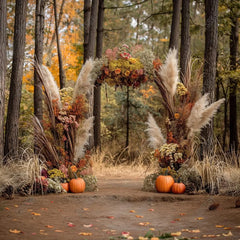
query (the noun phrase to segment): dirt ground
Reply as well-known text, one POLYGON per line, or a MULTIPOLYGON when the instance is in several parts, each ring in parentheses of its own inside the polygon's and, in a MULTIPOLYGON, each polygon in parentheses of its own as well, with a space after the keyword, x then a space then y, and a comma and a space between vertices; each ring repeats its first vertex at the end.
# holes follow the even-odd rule
POLYGON ((23 197, 17 196, 12 200, 0 199, 0 239, 9 240, 21 239, 32 240, 56 240, 95 239, 107 240, 113 237, 116 239, 124 232, 129 232, 129 235, 135 238, 139 236, 144 236, 151 228, 153 233, 159 236, 159 232, 164 233, 168 232, 171 233, 181 232, 181 237, 186 237, 196 239, 210 239, 214 237, 219 240, 223 239, 236 240, 240 240, 240 208, 235 208, 235 197, 200 195, 189 195, 185 194, 181 195, 143 192, 141 190, 143 179, 129 177, 128 179, 118 178, 102 178, 98 179, 99 191, 95 192, 78 194, 51 194, 43 196, 37 196, 23 197), (208 208, 213 202, 220 203, 219 207, 215 210, 210 211, 208 208))

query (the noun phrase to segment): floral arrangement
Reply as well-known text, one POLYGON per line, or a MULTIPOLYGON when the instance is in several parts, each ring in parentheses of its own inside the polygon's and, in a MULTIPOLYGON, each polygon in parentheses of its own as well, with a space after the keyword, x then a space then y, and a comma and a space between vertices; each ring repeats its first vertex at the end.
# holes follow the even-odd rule
POLYGON ((135 88, 140 86, 141 84, 146 82, 149 78, 146 70, 142 60, 139 56, 138 52, 142 51, 142 46, 136 46, 132 48, 125 44, 118 48, 116 47, 112 49, 107 49, 105 55, 105 61, 102 67, 99 75, 97 81, 100 85, 104 82, 112 86, 131 86, 135 88))
POLYGON ((149 114, 147 125, 149 126, 146 130, 149 136, 150 146, 155 148, 154 155, 158 160, 161 167, 170 167, 176 170, 178 170, 184 162, 185 162, 191 157, 193 141, 193 137, 205 126, 209 123, 211 119, 217 111, 221 104, 223 103, 224 99, 221 99, 213 103, 209 104, 208 94, 201 96, 197 91, 198 88, 191 86, 190 76, 185 77, 185 83, 178 82, 177 50, 170 50, 167 56, 165 64, 161 65, 158 69, 155 70, 155 78, 154 80, 161 94, 163 103, 167 111, 167 116, 165 120, 166 133, 166 137, 165 137, 155 121, 152 115, 149 114))

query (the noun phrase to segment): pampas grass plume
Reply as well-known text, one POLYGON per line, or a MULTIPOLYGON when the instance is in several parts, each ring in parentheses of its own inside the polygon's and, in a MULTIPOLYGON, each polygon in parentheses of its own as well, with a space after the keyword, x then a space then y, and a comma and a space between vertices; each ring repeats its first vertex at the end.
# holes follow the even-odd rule
POLYGON ((216 102, 215 102, 208 106, 209 103, 208 94, 205 94, 197 101, 196 102, 192 109, 189 117, 187 120, 187 126, 191 131, 191 133, 198 132, 205 126, 209 123, 211 119, 217 111, 220 106, 225 100, 226 99, 221 99, 216 102))
POLYGON ((93 80, 91 77, 91 72, 93 68, 94 64, 94 60, 90 58, 91 59, 88 59, 84 65, 83 65, 79 75, 77 79, 76 85, 74 89, 73 98, 73 100, 77 98, 77 96, 82 95, 80 94, 85 94, 90 91, 90 90, 93 86, 93 80))
POLYGON ((76 162, 81 158, 84 156, 85 152, 85 147, 88 143, 89 138, 91 134, 90 133, 91 128, 92 130, 94 117, 91 117, 83 121, 83 123, 82 126, 77 129, 76 136, 74 152, 74 162, 76 162))
POLYGON ((43 65, 41 65, 40 69, 41 67, 42 78, 43 76, 42 80, 44 84, 44 86, 46 90, 49 94, 52 102, 52 100, 57 100, 57 103, 60 108, 61 105, 59 89, 55 81, 53 76, 47 67, 43 65))
POLYGON ((148 127, 145 131, 146 131, 149 137, 149 143, 150 147, 154 148, 154 149, 158 148, 163 145, 166 141, 162 133, 160 128, 158 126, 152 115, 149 113, 148 119, 147 123, 148 127))
POLYGON ((159 72, 160 75, 167 90, 171 96, 175 96, 173 95, 175 94, 178 80, 178 65, 177 54, 177 50, 175 49, 170 49, 168 55, 167 55, 165 64, 163 65, 162 66, 159 72))

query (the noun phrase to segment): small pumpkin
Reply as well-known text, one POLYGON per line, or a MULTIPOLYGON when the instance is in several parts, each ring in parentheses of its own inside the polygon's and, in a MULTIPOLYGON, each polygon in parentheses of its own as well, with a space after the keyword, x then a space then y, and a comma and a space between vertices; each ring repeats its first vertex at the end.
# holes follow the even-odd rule
POLYGON ((172 186, 172 192, 176 194, 183 194, 185 192, 186 188, 186 186, 182 183, 174 183, 172 186))
POLYGON ((156 188, 158 192, 164 193, 171 192, 172 185, 174 184, 174 180, 172 176, 168 175, 161 175, 157 177, 156 182, 156 188))
POLYGON ((61 183, 62 188, 65 190, 67 191, 65 192, 69 192, 69 183, 61 183))
POLYGON ((85 186, 85 181, 81 178, 73 178, 75 179, 71 179, 69 183, 69 187, 71 192, 76 193, 80 193, 84 192, 86 185, 85 186))

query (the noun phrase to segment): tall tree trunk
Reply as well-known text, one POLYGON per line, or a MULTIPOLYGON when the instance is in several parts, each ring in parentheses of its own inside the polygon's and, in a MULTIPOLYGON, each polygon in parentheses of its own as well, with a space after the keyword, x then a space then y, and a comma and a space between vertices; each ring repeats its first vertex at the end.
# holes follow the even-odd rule
POLYGON ((179 28, 180 20, 181 6, 182 0, 172 0, 173 8, 172 20, 171 27, 170 40, 169 45, 169 49, 174 49, 172 48, 178 49, 179 41, 179 28))
MULTIPOLYGON (((229 146, 231 151, 235 151, 237 154, 239 142, 238 139, 237 116, 237 86, 238 82, 237 79, 231 78, 230 77, 229 86, 230 84, 229 101, 229 106, 230 114, 229 112, 230 120, 230 139, 229 146)), ((238 17, 236 16, 232 16, 231 19, 232 24, 231 28, 230 41, 230 69, 234 72, 237 68, 237 62, 238 42, 239 26, 238 17)))
MULTIPOLYGON (((95 148, 100 147, 101 149, 101 87, 96 81, 94 91, 94 106, 93 110, 94 122, 94 144, 95 148)), ((103 39, 103 35, 104 15, 104 0, 99 0, 98 20, 97 31, 97 40, 96 55, 97 59, 102 57, 103 39)))
POLYGON ((87 59, 86 56, 87 58, 86 52, 87 54, 88 44, 89 36, 90 24, 91 8, 91 1, 89 0, 84 0, 84 63, 85 63, 87 59))
MULTIPOLYGON (((35 23, 35 53, 34 58, 37 63, 41 65, 42 65, 43 61, 43 51, 44 31, 44 12, 46 0, 36 0, 35 22, 35 23)), ((43 110, 42 101, 43 97, 42 92, 42 85, 39 78, 36 68, 34 68, 34 115, 41 121, 42 121, 43 115, 43 110)))
MULTIPOLYGON (((96 54, 96 44, 97 30, 98 14, 98 10, 99 0, 92 0, 91 12, 90 19, 89 34, 87 48, 85 53, 84 51, 84 59, 86 60, 90 58, 95 58, 96 54)), ((88 95, 88 99, 90 107, 89 110, 89 116, 93 116, 93 108, 94 94, 92 90, 88 95)), ((91 130, 91 135, 89 141, 89 147, 90 149, 93 148, 94 144, 94 129, 91 130)))
POLYGON ((190 57, 190 26, 189 22, 190 16, 190 0, 182 0, 182 13, 181 32, 181 37, 180 56, 180 78, 183 83, 184 81, 184 79, 186 74, 189 61, 190 57))
POLYGON ((65 78, 66 80, 65 73, 63 67, 62 55, 60 45, 59 35, 58 28, 57 10, 56 0, 54 0, 53 5, 54 3, 54 8, 55 24, 55 28, 57 44, 58 59, 59 65, 59 75, 60 85, 60 89, 64 88, 65 86, 65 78))
MULTIPOLYGON (((51 41, 48 48, 47 53, 47 57, 46 66, 51 66, 51 64, 53 53, 52 55, 53 44, 56 37, 56 32, 55 30, 52 36, 51 41)), ((63 13, 63 9, 65 2, 65 0, 62 0, 62 1, 59 14, 58 21, 58 27, 59 27, 62 17, 63 13)))
POLYGON ((0 11, 0 62, 0 161, 3 159, 4 155, 4 116, 5 110, 4 112, 5 106, 5 85, 6 79, 5 81, 6 75, 6 68, 7 60, 6 56, 7 36, 6 32, 7 22, 7 0, 1 0, 0 11))
MULTIPOLYGON (((217 58, 218 36, 218 0, 205 0, 205 46, 204 59, 203 82, 203 94, 208 93, 210 102, 211 104, 214 100, 214 92, 216 77, 216 64, 217 58)), ((202 148, 201 155, 203 156, 210 153, 213 147, 213 120, 211 123, 202 130, 201 135, 204 141, 201 146, 202 148)))
POLYGON ((13 57, 11 78, 10 89, 10 94, 8 104, 8 108, 6 125, 5 132, 5 145, 4 150, 6 155, 7 154, 13 155, 17 154, 18 148, 18 138, 19 118, 21 95, 22 86, 23 68, 24 57, 25 45, 26 21, 27 5, 28 0, 16 0, 15 13, 14 35, 13 52, 13 57))

